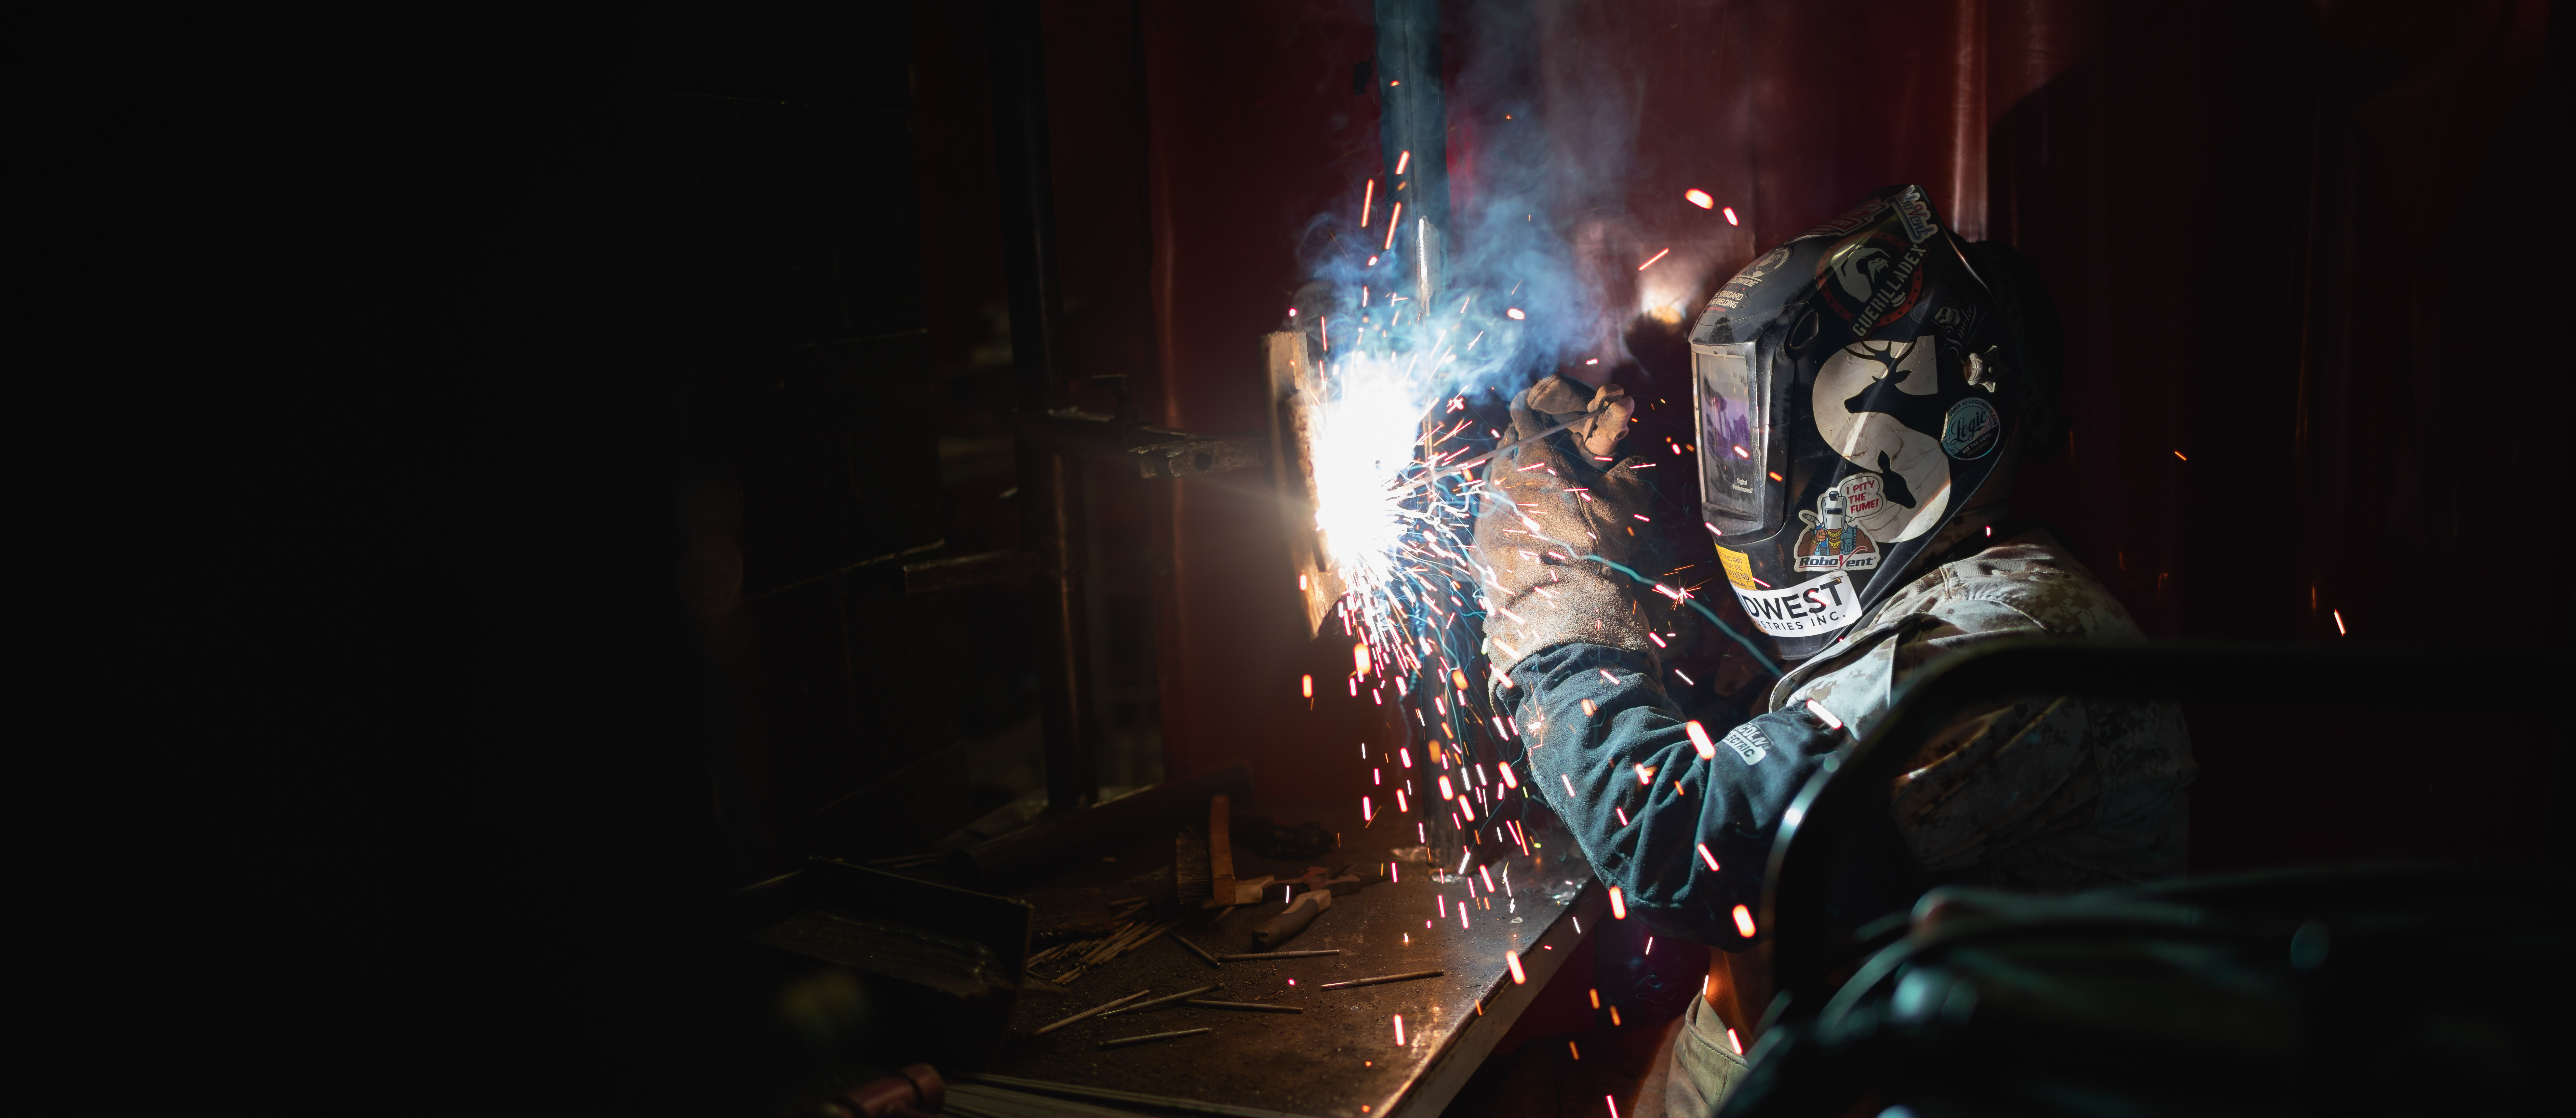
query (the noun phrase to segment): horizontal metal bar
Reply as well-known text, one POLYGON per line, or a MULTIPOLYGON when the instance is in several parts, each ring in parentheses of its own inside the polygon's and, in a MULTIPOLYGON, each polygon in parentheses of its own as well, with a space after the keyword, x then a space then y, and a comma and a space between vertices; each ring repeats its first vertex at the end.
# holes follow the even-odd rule
POLYGON ((1202 435, 1127 422, 1074 409, 1061 409, 1040 414, 1021 413, 1014 416, 1014 430, 1025 438, 1070 453, 1132 460, 1143 477, 1181 477, 1225 472, 1267 464, 1269 448, 1265 435, 1202 435))
POLYGON ((918 594, 1001 582, 1033 576, 1038 570, 1038 555, 1028 551, 997 551, 909 564, 903 567, 906 594, 918 594))

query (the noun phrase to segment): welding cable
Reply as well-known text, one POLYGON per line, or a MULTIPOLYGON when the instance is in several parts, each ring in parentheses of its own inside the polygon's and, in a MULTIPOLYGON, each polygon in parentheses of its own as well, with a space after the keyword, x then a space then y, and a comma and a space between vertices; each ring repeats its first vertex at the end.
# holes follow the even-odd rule
MULTIPOLYGON (((1723 621, 1711 610, 1692 596, 1681 599, 1704 616, 1725 635, 1746 649, 1760 666, 1769 672, 1775 679, 1784 673, 1783 669, 1772 660, 1756 645, 1723 621)), ((1584 554, 1580 559, 1596 561, 1623 573, 1644 585, 1660 585, 1654 580, 1642 575, 1630 568, 1596 554, 1584 554)))

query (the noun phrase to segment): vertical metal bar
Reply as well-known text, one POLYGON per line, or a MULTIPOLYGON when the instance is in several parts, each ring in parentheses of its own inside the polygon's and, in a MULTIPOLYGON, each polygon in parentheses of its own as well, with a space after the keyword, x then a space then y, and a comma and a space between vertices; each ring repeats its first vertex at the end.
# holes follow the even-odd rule
MULTIPOLYGON (((1040 11, 1037 0, 987 0, 986 11, 990 46, 1004 259, 1010 294, 1012 340, 1019 411, 1033 415, 1067 405, 1059 345, 1062 298, 1058 284, 1040 11)), ((1049 807, 1059 811, 1088 805, 1098 797, 1097 764, 1091 713, 1089 642, 1083 563, 1087 527, 1079 460, 1023 435, 1015 447, 1024 546, 1038 556, 1039 569, 1034 582, 1049 807)))

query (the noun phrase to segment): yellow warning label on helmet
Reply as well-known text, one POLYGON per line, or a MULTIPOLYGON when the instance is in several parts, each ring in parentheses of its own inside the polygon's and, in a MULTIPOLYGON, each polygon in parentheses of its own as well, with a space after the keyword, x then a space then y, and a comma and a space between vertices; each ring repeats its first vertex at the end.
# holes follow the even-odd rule
POLYGON ((1751 590, 1757 588, 1751 572, 1749 559, 1746 554, 1720 545, 1717 550, 1727 577, 1734 586, 1740 589, 1751 590))

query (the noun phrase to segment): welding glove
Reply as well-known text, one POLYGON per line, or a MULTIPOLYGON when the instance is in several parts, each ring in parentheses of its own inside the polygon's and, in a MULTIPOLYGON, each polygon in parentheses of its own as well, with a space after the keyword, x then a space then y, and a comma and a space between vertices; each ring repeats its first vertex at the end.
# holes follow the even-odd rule
POLYGON ((1646 584, 1608 564, 1618 564, 1648 578, 1664 569, 1662 536, 1647 518, 1656 491, 1649 473, 1631 468, 1640 457, 1615 457, 1636 405, 1615 383, 1594 390, 1561 376, 1549 376, 1511 403, 1514 442, 1487 469, 1474 534, 1485 581, 1487 653, 1497 671, 1508 673, 1522 658, 1557 644, 1584 642, 1637 651, 1655 660, 1646 584), (1576 426, 1543 438, 1538 433, 1570 421, 1576 426))

